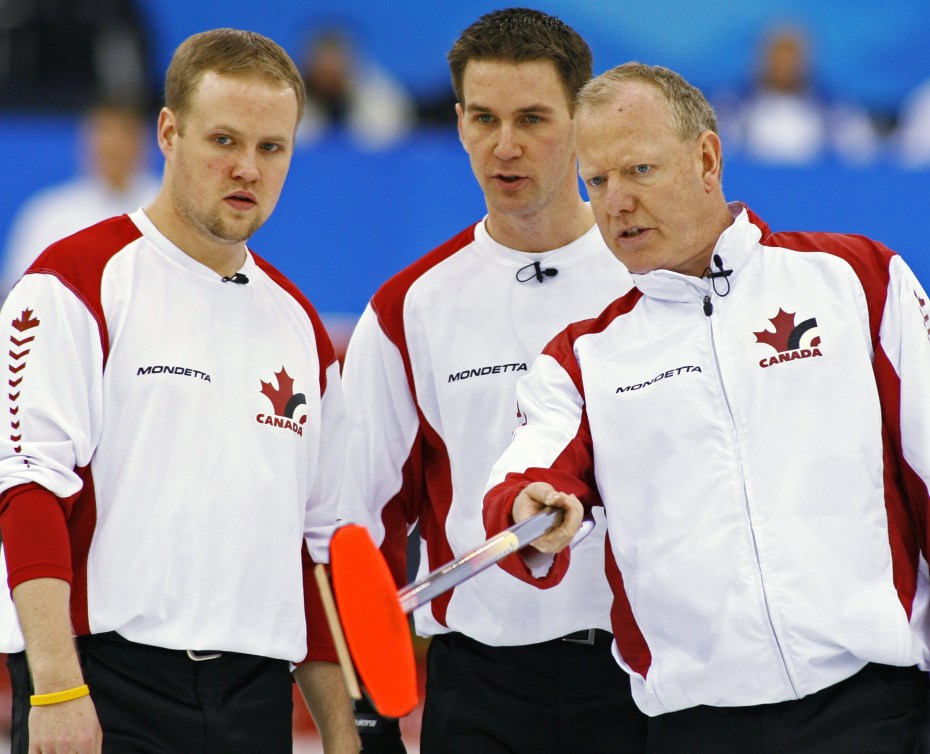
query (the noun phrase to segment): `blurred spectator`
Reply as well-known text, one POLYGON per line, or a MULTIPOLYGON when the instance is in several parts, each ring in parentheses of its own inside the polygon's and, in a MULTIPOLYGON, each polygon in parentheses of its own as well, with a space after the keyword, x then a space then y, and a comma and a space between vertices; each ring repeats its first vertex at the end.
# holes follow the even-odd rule
POLYGON ((83 175, 65 183, 45 189, 27 201, 14 219, 8 240, 3 265, 2 292, 4 296, 37 256, 50 244, 83 228, 110 217, 135 210, 149 202, 158 192, 160 179, 146 170, 149 130, 144 113, 133 104, 106 101, 94 105, 83 117, 79 142, 79 159, 82 164, 83 175))
POLYGON ((146 25, 132 0, 0 0, 0 107, 33 110, 83 110, 101 98, 135 99, 147 106, 156 102, 146 25))
POLYGON ((362 146, 375 149, 385 147, 407 134, 414 124, 416 113, 413 100, 403 87, 375 62, 362 57, 346 32, 336 28, 327 28, 316 33, 308 39, 301 62, 301 70, 307 90, 307 106, 298 133, 298 142, 308 143, 318 139, 329 130, 335 128, 343 129, 362 146))
POLYGON ((930 168, 930 79, 916 88, 905 101, 901 110, 897 135, 901 159, 905 167, 916 169, 930 168))
POLYGON ((758 161, 779 164, 804 165, 829 156, 851 163, 866 163, 876 157, 880 143, 878 132, 866 112, 847 102, 840 102, 823 91, 815 84, 810 41, 805 32, 795 27, 777 27, 767 33, 759 50, 755 80, 749 94, 730 103, 718 102, 718 115, 728 140, 738 150, 758 161))

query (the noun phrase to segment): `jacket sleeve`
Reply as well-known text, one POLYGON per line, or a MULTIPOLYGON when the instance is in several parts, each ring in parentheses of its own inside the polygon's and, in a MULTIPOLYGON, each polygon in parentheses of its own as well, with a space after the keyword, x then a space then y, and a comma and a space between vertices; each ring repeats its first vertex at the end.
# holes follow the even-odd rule
POLYGON ((929 560, 930 546, 927 523, 930 500, 930 384, 930 301, 923 287, 900 257, 895 255, 890 261, 887 293, 881 318, 875 366, 886 432, 898 462, 898 476, 920 537, 920 546, 925 559, 929 560))
POLYGON ((370 304, 364 312, 352 336, 346 355, 343 378, 348 418, 347 460, 346 475, 339 506, 340 520, 365 526, 382 552, 398 586, 406 585, 406 551, 408 530, 418 518, 422 488, 422 463, 420 453, 420 425, 418 413, 401 348, 383 329, 374 310, 370 304))
POLYGON ((322 661, 337 662, 337 656, 314 574, 315 565, 329 562, 328 544, 336 526, 340 490, 344 475, 345 453, 345 407, 339 371, 340 367, 329 339, 323 331, 317 333, 321 369, 320 430, 317 457, 311 467, 310 494, 305 514, 304 532, 305 546, 302 553, 302 563, 308 642, 308 651, 304 661, 322 661))
POLYGON ((339 497, 344 477, 346 430, 346 418, 345 405, 338 364, 334 356, 329 364, 321 364, 325 377, 321 388, 320 435, 317 457, 311 467, 310 494, 305 516, 304 534, 311 557, 318 563, 328 562, 328 545, 337 521, 339 497))
POLYGON ((0 325, 7 343, 3 353, 8 424, 0 434, 0 524, 11 589, 23 581, 43 576, 71 580, 71 557, 66 524, 74 500, 82 488, 81 470, 89 464, 101 430, 105 325, 92 314, 79 295, 51 274, 29 274, 13 288, 0 311, 0 325))
MULTIPOLYGON (((559 336, 535 362, 529 373, 519 381, 517 389, 518 408, 526 423, 515 432, 513 442, 493 466, 484 503, 484 518, 487 532, 490 537, 513 524, 512 507, 517 494, 532 482, 547 482, 559 491, 576 495, 587 510, 599 502, 593 470, 592 444, 578 368, 566 337, 559 336)), ((543 588, 554 586, 564 577, 570 562, 569 547, 555 556, 553 566, 543 578, 537 580, 519 555, 513 554, 498 564, 514 576, 543 588)))

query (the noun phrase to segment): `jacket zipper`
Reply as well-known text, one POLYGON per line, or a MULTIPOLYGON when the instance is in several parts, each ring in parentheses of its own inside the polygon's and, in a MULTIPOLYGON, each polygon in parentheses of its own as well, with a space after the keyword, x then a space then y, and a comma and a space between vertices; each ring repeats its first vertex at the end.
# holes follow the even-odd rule
MULTIPOLYGON (((773 621, 767 593, 766 585, 757 543, 749 500, 744 477, 743 484, 743 490, 746 515, 749 523, 749 527, 762 593, 766 615, 782 666, 786 678, 796 698, 800 698, 788 668, 783 649, 773 621)), ((739 444, 735 421, 727 392, 723 383, 722 372, 717 353, 713 322, 709 319, 714 310, 709 294, 704 296, 703 303, 703 310, 708 319, 710 330, 711 347, 719 389, 725 403, 735 438, 739 444)))

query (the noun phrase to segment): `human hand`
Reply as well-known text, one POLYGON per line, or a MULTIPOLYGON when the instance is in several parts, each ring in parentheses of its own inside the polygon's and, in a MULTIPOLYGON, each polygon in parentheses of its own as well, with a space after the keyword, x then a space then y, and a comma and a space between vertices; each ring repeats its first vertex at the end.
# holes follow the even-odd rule
POLYGON ((28 754, 102 754, 102 734, 95 708, 90 696, 85 696, 80 698, 56 704, 32 707, 29 716, 29 745, 28 754))
POLYGON ((580 528, 583 517, 583 507, 576 496, 555 490, 550 484, 543 482, 533 482, 523 489, 515 498, 512 510, 514 522, 518 523, 548 507, 562 509, 562 516, 558 523, 541 536, 530 543, 534 548, 545 553, 556 553, 568 546, 580 528))

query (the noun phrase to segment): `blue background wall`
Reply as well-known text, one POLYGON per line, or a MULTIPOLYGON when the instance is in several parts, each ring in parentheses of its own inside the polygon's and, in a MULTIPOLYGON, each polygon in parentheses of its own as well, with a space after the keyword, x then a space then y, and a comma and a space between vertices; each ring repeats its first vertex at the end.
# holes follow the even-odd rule
POLYGON ((525 4, 557 15, 577 29, 588 41, 594 53, 596 73, 631 58, 674 68, 699 87, 714 89, 739 85, 753 64, 756 41, 768 23, 796 19, 809 28, 816 51, 818 74, 829 90, 861 101, 871 107, 895 107, 899 99, 930 74, 930 1, 917 0, 701 0, 541 0, 535 2, 480 0, 274 0, 138 0, 148 17, 157 42, 157 66, 163 72, 174 48, 189 34, 217 26, 238 26, 266 33, 296 55, 311 23, 333 19, 352 25, 366 51, 387 65, 410 89, 421 92, 447 84, 448 76, 443 57, 461 30, 482 13, 509 5, 525 4))
MULTIPOLYGON (((297 152, 278 210, 251 245, 293 278, 324 313, 357 315, 381 281, 485 213, 465 155, 451 130, 419 132, 389 151, 370 154, 337 137, 297 152)), ((823 78, 834 90, 877 108, 896 108, 906 93, 930 73, 930 1, 900 0, 884 5, 860 0, 805 2, 619 2, 615 0, 566 0, 533 4, 572 23, 593 44, 597 72, 631 57, 676 68, 708 92, 738 86, 751 68, 756 42, 767 20, 800 19, 812 28, 823 78)), ((336 13, 308 0, 276 0, 272 3, 163 0, 143 0, 155 43, 157 68, 163 71, 175 46, 192 32, 223 25, 253 28, 274 37, 295 55, 311 22, 333 18, 352 24, 366 48, 417 93, 448 86, 444 54, 458 33, 479 14, 505 4, 470 0, 422 3, 379 0, 341 0, 336 13)), ((725 188, 728 198, 744 200, 776 229, 833 230, 872 235, 901 253, 930 286, 930 257, 925 228, 930 202, 930 172, 904 172, 889 157, 865 169, 822 164, 800 169, 762 167, 727 153, 725 188)), ((5 238, 12 215, 28 194, 75 172, 74 120, 0 115, 0 147, 5 180, 0 181, 0 239, 5 238)))

